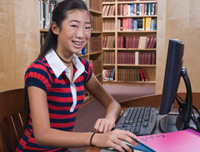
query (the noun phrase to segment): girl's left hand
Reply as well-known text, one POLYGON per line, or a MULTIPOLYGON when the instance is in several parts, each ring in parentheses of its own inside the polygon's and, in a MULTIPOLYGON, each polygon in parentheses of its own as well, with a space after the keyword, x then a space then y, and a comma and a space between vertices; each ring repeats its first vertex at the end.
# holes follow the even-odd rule
POLYGON ((109 119, 103 118, 101 118, 97 120, 94 126, 95 131, 101 133, 105 133, 111 131, 111 129, 115 127, 115 122, 109 119))

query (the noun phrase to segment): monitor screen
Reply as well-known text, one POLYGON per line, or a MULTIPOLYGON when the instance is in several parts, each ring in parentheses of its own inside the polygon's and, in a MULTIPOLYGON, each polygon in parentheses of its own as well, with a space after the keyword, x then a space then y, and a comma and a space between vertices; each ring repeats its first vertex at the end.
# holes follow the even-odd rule
POLYGON ((184 45, 180 40, 176 39, 170 39, 169 41, 167 58, 165 72, 163 88, 161 104, 160 103, 159 114, 162 115, 166 115, 160 122, 160 129, 164 132, 170 132, 178 130, 181 130, 186 128, 186 121, 188 122, 190 118, 191 112, 191 103, 187 104, 183 104, 179 105, 183 110, 184 111, 179 111, 179 115, 174 115, 170 114, 171 111, 174 103, 177 98, 176 97, 179 84, 181 76, 182 77, 183 77, 187 90, 187 94, 188 96, 185 102, 191 102, 191 88, 189 80, 186 69, 182 67, 183 63, 184 45), (183 107, 181 106, 184 105, 183 107))

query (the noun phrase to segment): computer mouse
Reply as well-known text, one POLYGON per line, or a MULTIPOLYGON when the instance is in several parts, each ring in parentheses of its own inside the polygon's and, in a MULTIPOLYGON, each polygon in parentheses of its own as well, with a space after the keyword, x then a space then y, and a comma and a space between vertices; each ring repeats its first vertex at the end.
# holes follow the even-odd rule
MULTIPOLYGON (((131 144, 125 141, 121 141, 128 146, 133 149, 134 146, 131 144)), ((118 151, 115 149, 110 147, 106 149, 109 149, 107 150, 114 151, 118 151)))

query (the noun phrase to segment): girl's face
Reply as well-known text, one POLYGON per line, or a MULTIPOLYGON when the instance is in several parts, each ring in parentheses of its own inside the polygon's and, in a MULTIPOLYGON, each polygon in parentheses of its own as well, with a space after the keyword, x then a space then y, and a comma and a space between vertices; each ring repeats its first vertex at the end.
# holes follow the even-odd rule
POLYGON ((75 10, 67 12, 67 16, 65 20, 63 21, 61 30, 60 28, 58 34, 58 40, 57 51, 65 56, 70 55, 74 53, 79 53, 86 44, 89 39, 90 39, 91 33, 91 23, 90 18, 87 11, 83 10, 75 10))

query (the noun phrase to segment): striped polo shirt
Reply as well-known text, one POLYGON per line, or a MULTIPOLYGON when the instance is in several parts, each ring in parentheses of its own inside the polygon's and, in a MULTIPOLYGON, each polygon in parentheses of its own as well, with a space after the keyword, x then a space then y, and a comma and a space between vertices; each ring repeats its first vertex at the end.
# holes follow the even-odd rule
MULTIPOLYGON (((33 86, 38 87, 44 90, 47 94, 47 98, 49 113, 50 123, 50 127, 65 131, 72 131, 75 124, 76 115, 79 108, 83 102, 85 96, 84 85, 91 77, 92 73, 92 69, 90 65, 85 59, 79 58, 74 54, 72 60, 74 67, 74 75, 72 80, 68 79, 72 76, 71 75, 70 71, 60 59, 57 55, 52 48, 45 57, 41 59, 39 59, 32 63, 28 69, 25 74, 25 87, 33 86)), ((68 151, 68 148, 57 148, 53 147, 41 146, 37 144, 33 134, 33 130, 32 126, 31 115, 29 115, 29 119, 28 126, 23 136, 20 140, 17 151, 47 151, 51 152, 58 151, 68 151)))

